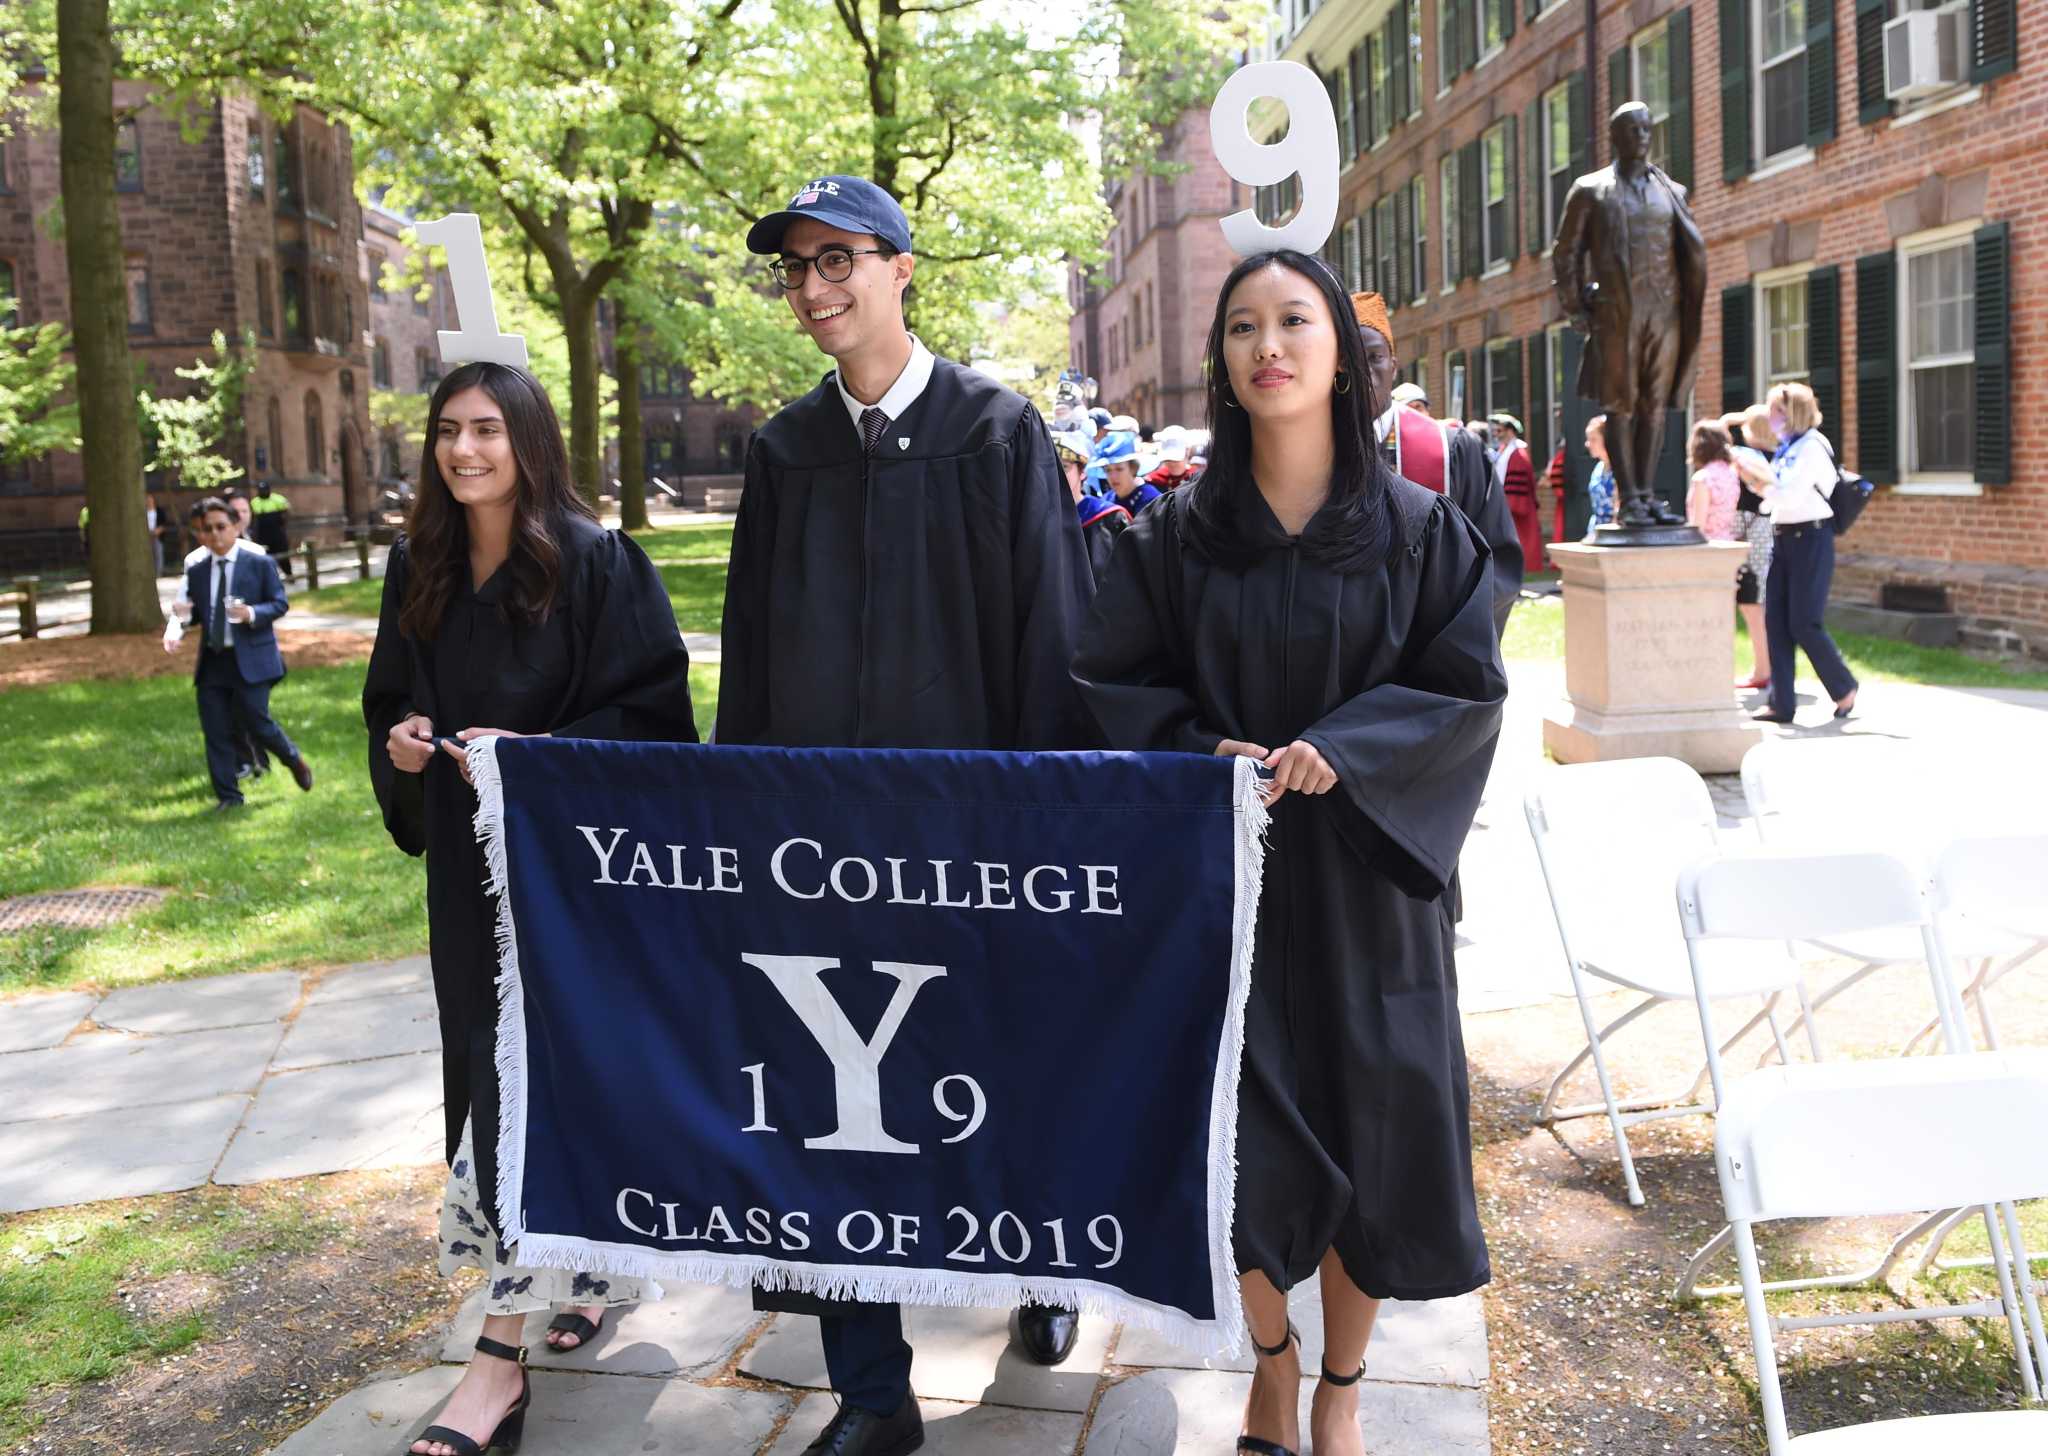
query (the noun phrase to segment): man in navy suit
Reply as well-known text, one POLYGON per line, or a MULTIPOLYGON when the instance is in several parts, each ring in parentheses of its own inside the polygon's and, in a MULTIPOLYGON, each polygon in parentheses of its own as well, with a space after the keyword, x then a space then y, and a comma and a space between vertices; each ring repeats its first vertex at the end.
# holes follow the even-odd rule
MULTIPOLYGON (((235 724, 238 716, 253 740, 286 764, 301 790, 311 790, 314 776, 301 753, 269 714, 270 687, 285 675, 272 624, 288 610, 285 588, 275 563, 266 554, 241 546, 238 516, 224 500, 208 497, 198 508, 199 535, 207 551, 187 567, 185 596, 191 623, 201 638, 194 674, 208 768, 219 811, 240 807, 244 801, 236 776, 235 724)), ((175 649, 177 636, 166 635, 166 649, 175 649)))

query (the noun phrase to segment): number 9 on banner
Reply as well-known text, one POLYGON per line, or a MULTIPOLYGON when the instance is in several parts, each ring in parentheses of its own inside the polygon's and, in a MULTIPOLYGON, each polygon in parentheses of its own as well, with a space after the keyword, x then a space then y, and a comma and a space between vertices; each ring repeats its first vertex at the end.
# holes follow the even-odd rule
POLYGON ((1301 179, 1301 203, 1293 219, 1278 228, 1262 223, 1252 210, 1239 211, 1220 221, 1226 241, 1240 256, 1284 247, 1313 255, 1321 250, 1335 226, 1338 198, 1339 147, 1336 120, 1326 88, 1312 70, 1294 61, 1253 63, 1235 72, 1220 89, 1211 113, 1212 147, 1220 165, 1233 179, 1255 187, 1271 185, 1298 173, 1301 179), (1273 144, 1261 143, 1249 134, 1248 109, 1262 98, 1283 102, 1290 121, 1287 135, 1273 144))

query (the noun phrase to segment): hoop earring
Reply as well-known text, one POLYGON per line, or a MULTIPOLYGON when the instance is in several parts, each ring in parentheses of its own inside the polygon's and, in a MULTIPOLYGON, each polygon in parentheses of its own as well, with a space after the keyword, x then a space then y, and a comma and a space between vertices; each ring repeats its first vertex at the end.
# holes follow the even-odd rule
POLYGON ((1226 407, 1235 409, 1242 408, 1235 398, 1230 386, 1226 382, 1222 391, 1222 399, 1226 407))
POLYGON ((1352 387, 1350 376, 1346 372, 1340 371, 1336 375, 1336 380, 1333 393, 1340 395, 1348 395, 1352 387))

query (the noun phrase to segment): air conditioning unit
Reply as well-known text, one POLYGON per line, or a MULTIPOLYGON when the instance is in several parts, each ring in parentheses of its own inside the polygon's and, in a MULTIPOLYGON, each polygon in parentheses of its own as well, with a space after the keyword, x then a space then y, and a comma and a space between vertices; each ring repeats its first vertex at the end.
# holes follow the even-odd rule
POLYGON ((1885 92, 1892 100, 1910 100, 1936 93, 1964 82, 1968 68, 1969 44, 1968 5, 1958 4, 1930 10, 1913 10, 1887 22, 1883 29, 1885 92))

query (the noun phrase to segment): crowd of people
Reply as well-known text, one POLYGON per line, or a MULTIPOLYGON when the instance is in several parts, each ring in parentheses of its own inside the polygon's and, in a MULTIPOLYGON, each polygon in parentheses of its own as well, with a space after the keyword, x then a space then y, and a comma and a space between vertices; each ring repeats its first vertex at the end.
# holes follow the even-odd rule
MULTIPOLYGON (((1471 1174, 1466 1081, 1450 955, 1456 865, 1489 769, 1507 688, 1497 638, 1522 565, 1510 511, 1473 438, 1392 403, 1396 364, 1382 302, 1350 295, 1322 261, 1285 250, 1244 259, 1223 283, 1210 336, 1206 433, 1054 408, 1053 421, 989 376, 933 355, 907 328, 902 304, 917 261, 903 210, 864 178, 811 181, 749 231, 802 330, 837 369, 763 426, 750 446, 728 573, 714 743, 728 745, 1167 751, 1250 757, 1265 766, 1278 871, 1261 891, 1239 1110, 1234 1257, 1257 1363, 1238 1449, 1261 1456, 1363 1456, 1357 1385, 1380 1299, 1451 1298, 1488 1280, 1471 1174), (1299 1344, 1286 1315, 1287 1290, 1311 1278, 1321 1287, 1325 1356, 1302 1431, 1299 1344), (1398 1119, 1383 1110, 1388 1076, 1404 1087, 1398 1119)), ((436 388, 409 530, 392 549, 364 702, 375 791, 396 844, 427 859, 429 927, 444 1054, 448 1160, 441 1265, 486 1269, 486 1321, 469 1369, 412 1453, 451 1456, 517 1444, 533 1396, 518 1344, 528 1312, 553 1309, 550 1345, 586 1343, 618 1305, 659 1297, 643 1280, 529 1268, 492 1232, 497 1117, 493 918, 472 825, 467 748, 486 734, 693 742, 686 653, 659 577, 631 539, 597 524, 572 488, 557 415, 530 374, 468 363, 436 388)), ((898 1308, 757 1288, 758 1308, 815 1315, 838 1412, 806 1450, 814 1456, 907 1456, 925 1441, 898 1308)), ((1033 1303, 1017 1309, 1014 1340, 1025 1358, 1054 1365, 1075 1347, 1077 1312, 1033 1303)))

